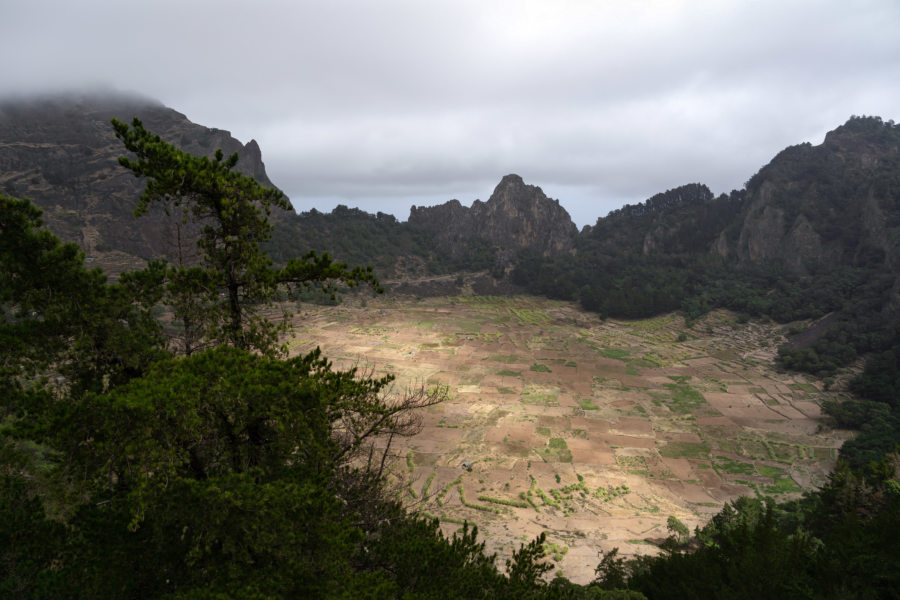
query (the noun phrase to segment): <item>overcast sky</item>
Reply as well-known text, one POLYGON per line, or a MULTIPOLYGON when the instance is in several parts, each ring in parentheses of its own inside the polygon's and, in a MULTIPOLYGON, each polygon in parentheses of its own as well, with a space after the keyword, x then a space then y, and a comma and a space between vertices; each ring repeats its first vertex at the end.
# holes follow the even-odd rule
POLYGON ((0 95, 103 87, 153 97, 199 124, 228 130, 241 141, 258 140, 271 179, 290 196, 297 210, 331 210, 337 203, 390 213, 405 221, 411 205, 433 205, 455 198, 468 205, 477 198, 486 200, 503 175, 515 172, 564 205, 580 228, 618 207, 685 183, 704 182, 717 194, 739 187, 783 147, 807 141, 815 144, 854 113, 900 120, 900 3, 896 0, 687 0, 683 1, 489 0, 244 0, 1 0, 0 5, 0 95))

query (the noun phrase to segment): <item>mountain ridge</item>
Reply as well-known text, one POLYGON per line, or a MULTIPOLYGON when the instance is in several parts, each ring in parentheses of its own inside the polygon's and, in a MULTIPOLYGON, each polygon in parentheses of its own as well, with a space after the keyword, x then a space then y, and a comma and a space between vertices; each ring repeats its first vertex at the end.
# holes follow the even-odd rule
MULTIPOLYGON (((687 184, 652 196, 644 202, 616 209, 579 232, 562 204, 513 173, 503 177, 486 203, 476 199, 469 208, 455 200, 429 207, 412 206, 406 224, 392 216, 339 207, 329 215, 316 212, 272 215, 276 230, 272 250, 277 260, 314 249, 330 250, 341 260, 369 259, 391 276, 491 269, 498 277, 508 274, 523 252, 546 258, 587 254, 651 256, 676 255, 708 256, 747 265, 779 262, 795 275, 804 275, 828 265, 881 262, 892 272, 900 265, 896 171, 900 171, 899 127, 875 117, 854 117, 827 134, 821 145, 800 144, 781 151, 749 179, 745 188, 716 196, 702 183, 687 184)), ((28 197, 44 209, 47 226, 65 240, 79 242, 90 256, 114 249, 144 260, 165 254, 166 218, 160 211, 136 221, 130 213, 143 186, 115 163, 123 152, 109 125, 109 118, 143 118, 146 127, 187 152, 210 155, 218 148, 239 154, 238 169, 272 188, 256 140, 242 144, 226 131, 194 124, 186 116, 151 99, 119 95, 97 95, 74 98, 50 97, 0 102, 0 189, 11 196, 28 197)))

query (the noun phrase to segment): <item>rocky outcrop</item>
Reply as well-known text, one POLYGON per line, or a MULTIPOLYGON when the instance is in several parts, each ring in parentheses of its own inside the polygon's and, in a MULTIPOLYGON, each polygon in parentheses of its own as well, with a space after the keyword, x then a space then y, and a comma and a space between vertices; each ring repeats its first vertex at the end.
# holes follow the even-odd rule
POLYGON ((143 190, 144 183, 118 164, 117 159, 125 149, 113 133, 110 119, 114 117, 127 122, 136 116, 142 120, 146 128, 189 153, 212 156, 218 148, 228 155, 237 151, 240 158, 237 168, 267 186, 273 186, 266 174, 258 144, 254 140, 244 145, 227 132, 191 123, 186 116, 155 101, 128 96, 96 96, 31 98, 0 103, 0 192, 16 197, 29 198, 44 210, 44 219, 49 228, 66 241, 77 242, 92 256, 115 250, 144 259, 166 255, 176 223, 159 209, 137 220, 133 215, 135 202, 143 190))
POLYGON ((895 232, 900 218, 900 186, 897 175, 900 170, 900 127, 876 118, 854 118, 827 135, 822 145, 803 144, 789 148, 780 153, 748 182, 745 209, 740 217, 740 232, 733 252, 741 263, 780 263, 796 274, 803 274, 834 265, 863 265, 882 264, 896 272, 900 253, 895 232))
POLYGON ((438 249, 454 257, 464 254, 474 240, 486 242, 494 248, 501 263, 508 263, 519 250, 528 248, 547 256, 573 251, 578 232, 567 211, 555 200, 548 198, 539 187, 526 184, 520 176, 511 174, 502 178, 487 202, 476 200, 469 209, 456 200, 432 207, 412 207, 408 222, 411 227, 431 238, 438 249))

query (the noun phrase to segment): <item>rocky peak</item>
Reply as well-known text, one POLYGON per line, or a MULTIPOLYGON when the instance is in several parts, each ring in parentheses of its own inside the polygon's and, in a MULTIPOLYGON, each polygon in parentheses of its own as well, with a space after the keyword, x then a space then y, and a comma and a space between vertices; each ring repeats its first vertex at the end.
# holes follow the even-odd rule
POLYGON ((873 260, 883 260, 891 269, 900 263, 900 246, 886 233, 896 219, 898 190, 896 174, 900 168, 900 127, 876 117, 855 117, 827 134, 822 144, 815 146, 808 143, 790 147, 780 153, 748 182, 748 197, 735 250, 736 256, 743 262, 780 262, 796 273, 805 273, 816 269, 839 264, 872 264, 873 260))
POLYGON ((468 242, 475 240, 486 241, 496 248, 501 262, 509 262, 518 251, 525 248, 531 248, 545 255, 564 253, 573 250, 577 230, 568 213, 556 200, 549 199, 539 187, 526 184, 519 175, 511 174, 502 178, 487 202, 476 200, 469 209, 455 200, 433 207, 412 208, 409 220, 411 226, 430 235, 439 249, 456 257, 465 252, 468 242))

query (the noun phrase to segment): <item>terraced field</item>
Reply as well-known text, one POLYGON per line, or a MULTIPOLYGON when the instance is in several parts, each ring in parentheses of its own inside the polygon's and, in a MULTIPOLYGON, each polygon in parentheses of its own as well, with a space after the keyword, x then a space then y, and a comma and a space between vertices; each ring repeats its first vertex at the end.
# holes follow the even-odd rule
POLYGON ((391 480, 413 509, 439 517, 449 533, 464 520, 477 524, 490 550, 503 556, 545 530, 559 570, 576 582, 590 581, 600 553, 618 547, 623 554, 656 552, 653 541, 665 538, 667 517, 675 516, 690 527, 703 523, 726 502, 744 494, 787 499, 823 482, 847 434, 820 427, 820 404, 828 395, 818 382, 773 369, 774 351, 783 340, 779 325, 737 322, 729 313, 717 312, 688 327, 680 316, 670 315, 642 321, 602 321, 570 304, 529 297, 461 297, 433 299, 382 297, 330 307, 304 306, 296 317, 292 353, 306 352, 318 345, 338 367, 360 366, 397 374, 399 387, 446 385, 451 399, 425 411, 423 431, 398 449, 391 480))

